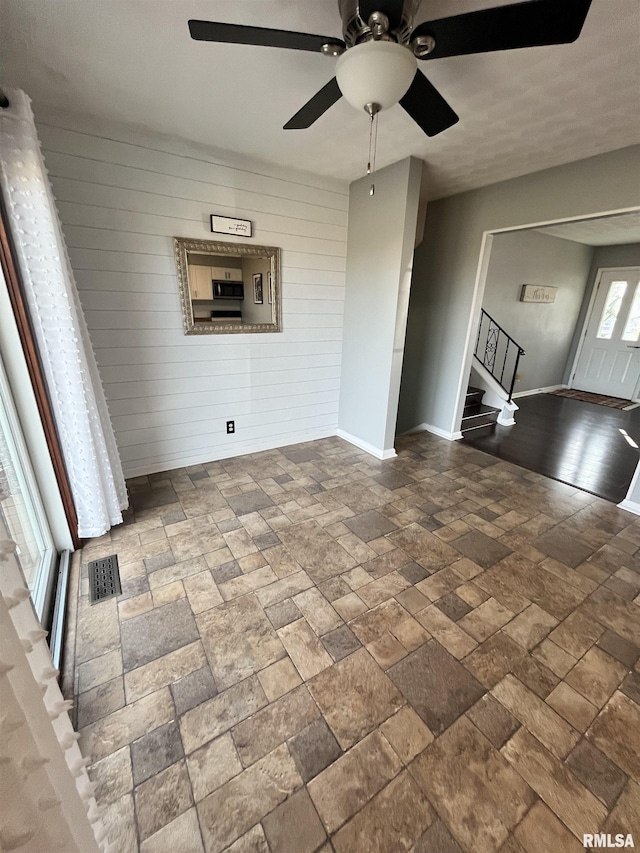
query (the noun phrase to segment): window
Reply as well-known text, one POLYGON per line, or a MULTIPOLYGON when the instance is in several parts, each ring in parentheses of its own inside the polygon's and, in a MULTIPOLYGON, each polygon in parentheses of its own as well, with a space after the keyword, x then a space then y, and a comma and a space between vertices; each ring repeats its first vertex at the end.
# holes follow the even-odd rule
POLYGON ((32 599, 39 618, 43 619, 43 613, 56 555, 52 536, 29 459, 4 369, 0 360, 0 539, 9 538, 17 544, 16 555, 32 595, 32 599))
POLYGON ((610 285, 597 333, 597 339, 611 339, 621 306, 627 287, 627 281, 613 281, 610 285))
POLYGON ((635 290, 633 300, 622 337, 623 341, 637 342, 640 334, 640 282, 637 282, 635 290))

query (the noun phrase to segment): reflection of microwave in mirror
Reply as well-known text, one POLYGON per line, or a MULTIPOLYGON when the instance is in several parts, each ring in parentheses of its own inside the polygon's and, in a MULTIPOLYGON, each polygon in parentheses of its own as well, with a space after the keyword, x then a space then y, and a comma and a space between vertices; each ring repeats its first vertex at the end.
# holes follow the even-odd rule
POLYGON ((244 300, 244 284, 241 282, 227 281, 216 281, 215 278, 212 282, 213 288, 213 299, 225 299, 244 300))

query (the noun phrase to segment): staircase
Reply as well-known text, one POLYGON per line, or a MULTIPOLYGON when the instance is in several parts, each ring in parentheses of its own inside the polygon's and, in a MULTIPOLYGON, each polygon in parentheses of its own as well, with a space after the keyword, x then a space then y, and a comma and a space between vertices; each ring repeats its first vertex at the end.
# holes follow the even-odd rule
POLYGON ((470 378, 482 387, 468 386, 460 429, 463 434, 482 429, 486 433, 494 432, 496 422, 504 426, 515 425, 513 414, 519 408, 513 401, 514 386, 518 378, 518 369, 521 357, 525 355, 524 349, 483 309, 481 309, 472 369, 470 378), (483 404, 483 399, 485 394, 492 405, 483 404))
POLYGON ((525 353, 523 348, 482 308, 474 357, 491 375, 507 395, 507 402, 511 404, 520 359, 525 353))
POLYGON ((500 410, 483 404, 482 401, 484 394, 484 390, 469 386, 467 390, 461 425, 461 431, 463 435, 479 429, 483 429, 487 432, 493 432, 500 410))

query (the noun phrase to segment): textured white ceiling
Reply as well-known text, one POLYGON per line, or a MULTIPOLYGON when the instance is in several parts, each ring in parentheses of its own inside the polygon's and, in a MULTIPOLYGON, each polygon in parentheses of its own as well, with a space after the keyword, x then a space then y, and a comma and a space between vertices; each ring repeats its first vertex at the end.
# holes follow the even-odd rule
MULTIPOLYGON (((192 17, 281 28, 339 36, 342 28, 335 0, 17 0, 0 0, 0 84, 21 87, 33 98, 35 110, 41 105, 141 126, 282 165, 351 181, 365 171, 368 119, 341 101, 307 131, 282 131, 282 125, 333 75, 335 60, 304 52, 194 42, 189 37, 186 21, 192 17)), ((460 124, 429 140, 398 105, 380 116, 377 165, 383 166, 412 154, 427 161, 432 199, 640 142, 640 63, 638 46, 639 0, 594 0, 581 37, 575 44, 427 61, 420 66, 460 115, 460 124)), ((504 4, 505 0, 423 0, 418 20, 435 18, 472 9, 504 4)))
POLYGON ((593 246, 618 245, 640 243, 640 211, 627 214, 583 220, 559 224, 536 229, 541 233, 593 246))

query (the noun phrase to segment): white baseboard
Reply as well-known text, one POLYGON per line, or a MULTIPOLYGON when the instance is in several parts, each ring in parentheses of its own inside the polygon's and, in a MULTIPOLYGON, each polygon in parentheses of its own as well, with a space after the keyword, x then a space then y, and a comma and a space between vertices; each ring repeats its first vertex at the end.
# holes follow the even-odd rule
POLYGON ((297 432, 273 437, 263 440, 241 441, 239 433, 236 433, 236 441, 227 443, 224 447, 210 448, 206 450, 182 456, 160 457, 155 461, 143 466, 127 468, 123 465, 125 477, 129 479, 150 474, 174 470, 179 468, 216 461, 311 441, 336 436, 335 427, 326 427, 321 429, 297 432))
POLYGON ((640 515, 640 503, 626 499, 617 505, 618 508, 625 510, 632 513, 636 515, 640 515))
POLYGON ((454 432, 450 432, 443 430, 440 428, 426 423, 422 423, 404 433, 404 435, 419 432, 425 431, 450 441, 460 440, 463 436, 461 431, 454 432))
POLYGON ((515 393, 511 396, 514 398, 517 398, 534 395, 553 392, 553 391, 565 389, 569 388, 569 386, 565 384, 560 384, 558 385, 554 385, 515 393))
POLYGON ((381 450, 375 447, 369 443, 345 431, 338 429, 335 434, 340 438, 350 443, 380 460, 386 460, 397 456, 395 449, 381 450))

